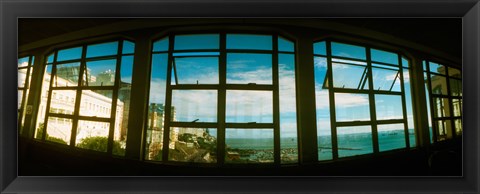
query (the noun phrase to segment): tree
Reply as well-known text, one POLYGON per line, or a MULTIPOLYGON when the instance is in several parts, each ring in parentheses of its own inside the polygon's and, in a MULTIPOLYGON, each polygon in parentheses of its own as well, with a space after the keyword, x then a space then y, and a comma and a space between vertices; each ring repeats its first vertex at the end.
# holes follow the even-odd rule
MULTIPOLYGON (((107 152, 108 141, 108 137, 95 136, 91 137, 83 138, 80 143, 77 144, 77 147, 87 149, 103 152, 107 152)), ((125 150, 121 148, 121 146, 119 142, 115 141, 113 143, 113 147, 112 151, 113 155, 119 155, 123 156, 125 154, 125 150)))

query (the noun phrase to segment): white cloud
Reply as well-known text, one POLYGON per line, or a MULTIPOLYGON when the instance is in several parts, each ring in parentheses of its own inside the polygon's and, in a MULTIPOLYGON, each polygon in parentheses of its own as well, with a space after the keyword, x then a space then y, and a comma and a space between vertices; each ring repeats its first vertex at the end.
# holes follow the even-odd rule
POLYGON ((337 93, 335 96, 335 104, 339 107, 348 107, 363 106, 368 104, 369 103, 369 99, 363 95, 350 94, 346 93, 347 94, 341 93, 337 93))

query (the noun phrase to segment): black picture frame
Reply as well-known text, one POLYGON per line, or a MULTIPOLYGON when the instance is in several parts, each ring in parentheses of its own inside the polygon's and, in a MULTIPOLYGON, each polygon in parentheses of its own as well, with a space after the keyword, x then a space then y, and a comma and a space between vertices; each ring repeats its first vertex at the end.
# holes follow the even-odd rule
POLYGON ((0 155, 0 189, 1 193, 58 192, 62 193, 71 192, 83 193, 88 192, 153 192, 176 193, 194 192, 203 193, 254 192, 289 193, 312 192, 408 192, 436 193, 445 192, 479 193, 479 157, 478 109, 479 69, 480 3, 476 0, 447 1, 443 0, 428 0, 406 1, 394 0, 376 1, 326 0, 307 1, 272 1, 266 0, 254 1, 216 1, 212 0, 192 1, 188 0, 170 1, 136 1, 132 0, 108 1, 43 0, 35 1, 5 1, 0 1, 0 11, 2 15, 0 25, 1 36, 0 69, 1 88, 0 93, 1 122, 0 139, 1 150, 0 155), (17 168, 16 102, 16 86, 10 83, 16 82, 17 38, 17 20, 21 17, 463 17, 463 56, 464 110, 464 132, 463 161, 464 173, 462 178, 448 177, 435 178, 431 177, 408 178, 394 177, 389 178, 381 177, 254 177, 81 177, 17 177, 17 168))

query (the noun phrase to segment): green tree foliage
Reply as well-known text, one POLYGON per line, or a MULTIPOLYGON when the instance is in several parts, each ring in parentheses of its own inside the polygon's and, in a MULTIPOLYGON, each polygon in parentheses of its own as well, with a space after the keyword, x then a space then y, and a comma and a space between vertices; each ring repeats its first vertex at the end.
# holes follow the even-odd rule
MULTIPOLYGON (((48 136, 50 135, 47 133, 45 139, 48 141, 62 144, 67 145, 69 145, 64 140, 60 138, 48 136)), ((44 123, 40 123, 39 128, 38 126, 36 138, 39 139, 41 139, 44 131, 44 123)))
MULTIPOLYGON (((92 150, 103 152, 107 152, 108 138, 106 137, 94 136, 96 137, 88 137, 81 140, 77 145, 77 147, 92 150)), ((119 142, 114 141, 113 144, 113 148, 112 152, 114 155, 118 155, 123 156, 125 152, 125 150, 121 148, 121 146, 119 142)))

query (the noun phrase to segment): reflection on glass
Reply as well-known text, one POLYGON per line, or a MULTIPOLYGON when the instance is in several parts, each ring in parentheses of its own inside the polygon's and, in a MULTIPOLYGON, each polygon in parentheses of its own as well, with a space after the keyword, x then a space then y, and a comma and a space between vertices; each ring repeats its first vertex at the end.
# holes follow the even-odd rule
POLYGON ((288 40, 281 37, 278 37, 278 51, 290 52, 294 52, 294 44, 293 42, 288 40))
POLYGON ((337 63, 332 63, 332 71, 333 77, 334 87, 339 88, 345 88, 363 90, 368 89, 368 75, 367 77, 368 71, 366 66, 365 66, 350 65, 337 63))
POLYGON ((350 58, 366 60, 366 51, 365 47, 356 46, 352 45, 334 42, 331 43, 332 56, 345 57, 350 58))
POLYGON ((377 68, 372 67, 372 74, 373 80, 374 90, 388 91, 392 91, 401 92, 400 73, 398 70, 389 70, 377 68))
POLYGON ((53 87, 61 87, 78 86, 78 82, 80 69, 80 64, 81 63, 77 62, 75 63, 61 64, 57 64, 56 67, 56 73, 54 79, 53 87))
POLYGON ((327 83, 327 72, 328 68, 326 58, 322 57, 315 57, 314 60, 315 91, 316 111, 317 133, 318 155, 318 160, 329 160, 333 158, 331 139, 330 111, 329 100, 329 94, 327 83))
POLYGON ((452 99, 453 112, 453 116, 457 117, 461 116, 462 110, 462 100, 460 99, 452 99))
POLYGON ((403 119, 402 99, 400 95, 377 95, 379 94, 375 95, 375 100, 376 114, 377 120, 401 119, 403 119))
POLYGON ((172 93, 172 112, 175 114, 171 116, 171 121, 196 122, 217 122, 217 90, 173 90, 172 93))
POLYGON ((386 124, 384 125, 379 125, 377 126, 378 134, 379 150, 380 152, 385 151, 397 149, 406 147, 405 134, 404 129, 404 125, 402 124, 386 124))
POLYGON ((169 160, 172 161, 192 162, 201 163, 216 163, 217 150, 217 129, 213 128, 170 128, 170 141, 169 160))
POLYGON ((127 41, 123 41, 122 55, 123 54, 132 54, 134 53, 135 45, 133 42, 127 41))
POLYGON ((175 81, 179 82, 176 84, 218 84, 219 80, 218 66, 219 60, 218 62, 218 57, 183 57, 181 58, 175 58, 173 63, 174 67, 173 71, 177 70, 176 71, 176 77, 172 77, 172 82, 175 86, 175 81))
POLYGON ((64 61, 69 60, 80 59, 82 55, 82 47, 78 47, 74 48, 66 49, 63 50, 59 50, 57 54, 57 57, 56 61, 64 61))
POLYGON ((274 150, 273 129, 233 129, 227 128, 225 134, 226 135, 225 142, 226 144, 225 163, 274 163, 274 150))
POLYGON ((270 35, 260 35, 240 34, 227 34, 226 41, 226 48, 229 49, 243 49, 262 50, 272 50, 272 36, 270 35))
POLYGON ((91 45, 87 46, 87 52, 86 56, 87 58, 103 56, 116 55, 118 52, 118 42, 107 42, 109 43, 104 43, 91 45))
POLYGON ((281 153, 280 155, 282 163, 288 163, 297 162, 298 160, 297 127, 296 110, 295 69, 295 58, 293 54, 279 54, 279 92, 280 126, 280 145, 281 153))
POLYGON ((153 52, 168 51, 169 47, 169 41, 168 37, 161 39, 153 43, 153 52))
MULTIPOLYGON (((113 90, 82 90, 82 95, 80 105, 80 116, 92 116, 106 118, 110 118, 111 116, 112 102, 112 98, 113 90)), ((123 112, 124 103, 120 101, 117 101, 117 111, 123 112)), ((116 117, 121 116, 120 114, 116 117)))
POLYGON ((76 98, 76 90, 54 90, 53 89, 52 94, 50 101, 50 108, 49 112, 52 113, 63 114, 72 115, 74 111, 75 102, 76 98))
MULTIPOLYGON (((108 138, 110 123, 106 122, 89 121, 83 120, 79 120, 77 129, 76 140, 76 147, 103 152, 107 151, 108 142, 108 138)), ((114 142, 113 152, 120 152, 120 147, 116 147, 114 142)))
POLYGON ((324 41, 320 42, 314 43, 314 54, 317 55, 326 55, 326 43, 324 41))
POLYGON ((431 77, 432 92, 433 94, 437 94, 448 95, 447 88, 447 81, 446 77, 438 75, 430 75, 431 77))
POLYGON ((371 49, 371 60, 373 61, 386 63, 398 65, 398 54, 381 50, 371 49))
POLYGON ((433 99, 434 111, 434 116, 438 118, 445 117, 449 117, 450 115, 449 102, 448 98, 438 98, 434 97, 433 99))
POLYGON ((463 129, 462 128, 462 120, 460 119, 455 119, 454 121, 455 127, 455 131, 457 136, 461 136, 462 134, 463 129))
POLYGON ((272 54, 227 54, 227 79, 227 83, 232 84, 246 84, 250 83, 261 84, 272 84, 272 54))
POLYGON ((462 96, 462 82, 461 80, 453 79, 449 79, 450 81, 450 91, 452 96, 462 96))
POLYGON ((229 90, 226 94, 226 122, 243 123, 255 122, 258 123, 273 123, 273 99, 271 91, 253 91, 233 90, 229 90))
POLYGON ((338 156, 343 157, 359 155, 373 153, 373 148, 371 130, 371 126, 356 126, 352 127, 337 127, 338 156))
POLYGON ((339 93, 335 93, 335 103, 336 117, 336 121, 366 121, 370 120, 370 111, 369 98, 368 94, 361 94, 339 93))
MULTIPOLYGON (((177 35, 175 36, 174 49, 177 50, 183 50, 204 49, 219 49, 219 35, 217 34, 200 34, 195 35, 177 35)), ((155 47, 154 50, 155 52, 155 47)))
POLYGON ((458 78, 462 78, 462 74, 460 70, 455 68, 450 68, 449 66, 448 71, 448 73, 450 77, 458 78))
POLYGON ((445 66, 435 63, 431 62, 429 62, 430 72, 436 73, 440 74, 445 75, 445 66))
POLYGON ((112 86, 115 84, 115 80, 116 60, 114 59, 112 60, 104 60, 88 62, 87 61, 85 74, 83 77, 88 81, 85 84, 88 86, 112 86))
MULTIPOLYGON (((70 140, 72 127, 72 121, 71 119, 56 117, 48 117, 47 133, 45 137, 45 140, 62 144, 68 145, 70 144, 70 140)), ((43 129, 44 125, 42 123, 39 127, 39 134, 36 136, 42 137, 43 129)))

